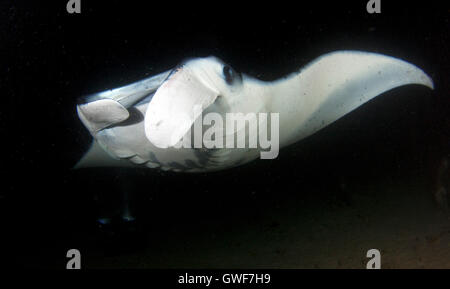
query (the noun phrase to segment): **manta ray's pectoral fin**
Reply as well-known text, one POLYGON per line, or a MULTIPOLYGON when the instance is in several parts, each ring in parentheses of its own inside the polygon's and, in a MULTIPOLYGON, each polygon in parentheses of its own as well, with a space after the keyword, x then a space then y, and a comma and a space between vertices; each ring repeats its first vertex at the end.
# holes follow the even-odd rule
POLYGON ((417 84, 426 86, 433 89, 433 83, 430 77, 419 68, 414 65, 399 59, 379 54, 355 51, 340 51, 327 54, 314 61, 298 73, 286 79, 280 80, 274 83, 277 97, 272 104, 272 110, 279 113, 280 119, 280 145, 288 145, 312 134, 345 115, 375 97, 391 89, 408 84, 417 84))

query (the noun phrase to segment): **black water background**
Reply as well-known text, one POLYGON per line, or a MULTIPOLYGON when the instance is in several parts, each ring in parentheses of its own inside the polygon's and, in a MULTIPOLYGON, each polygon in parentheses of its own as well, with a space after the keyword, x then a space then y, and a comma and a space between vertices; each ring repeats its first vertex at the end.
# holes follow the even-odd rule
POLYGON ((64 264, 65 258, 59 254, 72 247, 83 246, 95 254, 99 247, 89 238, 95 230, 94 221, 99 209, 94 200, 94 190, 115 195, 120 188, 132 186, 145 193, 139 194, 140 214, 146 229, 164 233, 164 228, 175 223, 200 230, 205 219, 220 224, 237 224, 263 214, 266 207, 295 198, 321 198, 321 185, 332 184, 341 173, 368 183, 417 171, 426 172, 428 156, 448 152, 449 112, 448 91, 449 50, 448 43, 448 8, 424 2, 397 8, 384 1, 382 15, 370 15, 365 12, 365 3, 338 3, 331 7, 324 4, 278 3, 274 6, 257 2, 252 5, 233 2, 170 4, 162 5, 113 1, 92 3, 83 0, 82 15, 67 15, 64 4, 13 2, 0 3, 0 28, 1 97, 0 126, 2 138, 2 184, 0 204, 2 224, 3 253, 11 257, 8 266, 24 265, 34 256, 47 257, 35 263, 64 264), (404 59, 419 66, 434 79, 436 87, 435 93, 417 85, 386 93, 313 137, 281 152, 280 157, 273 161, 259 161, 234 170, 211 174, 181 175, 151 171, 93 170, 75 172, 70 169, 89 146, 90 138, 77 119, 75 109, 76 98, 81 95, 122 85, 171 68, 186 57, 214 55, 230 63, 235 69, 265 80, 272 80, 296 70, 321 54, 338 49, 354 49, 383 53, 404 59))

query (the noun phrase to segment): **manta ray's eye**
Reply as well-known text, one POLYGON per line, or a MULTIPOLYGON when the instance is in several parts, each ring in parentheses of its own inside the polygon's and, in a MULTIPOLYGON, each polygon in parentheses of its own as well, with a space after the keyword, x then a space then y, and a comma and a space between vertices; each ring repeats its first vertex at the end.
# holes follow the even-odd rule
POLYGON ((223 74, 226 82, 230 85, 232 84, 236 76, 236 73, 230 66, 226 65, 223 68, 223 74))

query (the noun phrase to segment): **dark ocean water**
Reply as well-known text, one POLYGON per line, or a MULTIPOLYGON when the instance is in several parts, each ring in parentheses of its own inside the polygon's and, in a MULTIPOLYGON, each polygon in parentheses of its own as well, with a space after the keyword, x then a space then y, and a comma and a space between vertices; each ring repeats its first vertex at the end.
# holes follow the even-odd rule
MULTIPOLYGON (((238 227, 245 231, 245 224, 277 227, 279 222, 270 220, 270 212, 281 207, 287 210, 308 209, 308 200, 313 204, 334 200, 338 205, 349 201, 340 191, 343 182, 370 189, 391 180, 399 182, 416 178, 422 183, 431 182, 435 160, 449 153, 449 59, 448 8, 425 3, 421 6, 395 7, 384 1, 381 15, 370 15, 365 10, 365 3, 340 3, 332 6, 278 3, 275 8, 258 3, 244 7, 243 3, 220 2, 213 4, 176 4, 159 5, 113 1, 94 3, 82 0, 82 14, 68 15, 64 4, 29 4, 24 1, 2 2, 0 12, 0 43, 2 102, 0 114, 0 128, 3 136, 1 208, 2 234, 6 240, 7 266, 45 266, 64 267, 66 250, 80 247, 83 252, 100 260, 103 255, 128 254, 149 250, 151 244, 175 236, 172 230, 199 237, 213 227, 225 235, 238 227), (431 76, 435 84, 435 92, 419 86, 410 86, 387 92, 311 137, 280 152, 279 158, 271 161, 258 160, 242 167, 217 173, 189 175, 137 169, 89 169, 74 172, 71 168, 89 147, 90 137, 77 118, 75 108, 77 98, 90 93, 120 86, 171 68, 187 57, 215 55, 229 63, 237 70, 264 80, 272 80, 297 70, 323 53, 341 49, 363 50, 394 56, 415 64, 431 76), (138 222, 136 230, 120 229, 112 236, 98 230, 96 220, 102 214, 113 215, 121 209, 121 190, 132 190, 131 203, 138 222)), ((180 264, 196 267, 194 259, 180 264)))

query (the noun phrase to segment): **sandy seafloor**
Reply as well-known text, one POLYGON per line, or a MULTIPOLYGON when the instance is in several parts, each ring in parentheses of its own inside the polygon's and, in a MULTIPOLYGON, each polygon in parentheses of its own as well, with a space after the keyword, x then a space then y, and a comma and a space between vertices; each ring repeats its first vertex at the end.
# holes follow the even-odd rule
POLYGON ((174 223, 146 234, 148 247, 133 253, 108 257, 94 256, 85 260, 85 266, 91 268, 344 268, 365 268, 368 260, 365 255, 368 249, 375 248, 380 250, 382 258, 382 268, 450 268, 450 213, 436 209, 421 179, 408 178, 407 180, 382 180, 373 187, 358 181, 349 183, 351 194, 351 203, 344 203, 330 196, 324 198, 310 197, 305 200, 286 198, 268 210, 245 215, 239 223, 222 221, 219 225, 212 219, 204 218, 191 227, 184 227, 182 223, 174 223))
MULTIPOLYGON (((450 213, 437 208, 422 178, 415 176, 404 176, 403 179, 378 180, 374 186, 357 180, 349 181, 347 185, 350 192, 343 200, 336 194, 314 196, 309 193, 304 199, 297 196, 284 196, 278 200, 259 199, 258 192, 244 196, 245 202, 253 206, 247 209, 240 207, 234 211, 229 202, 227 208, 218 209, 220 213, 213 213, 221 204, 211 204, 205 214, 189 217, 189 209, 182 209, 185 216, 177 221, 165 221, 163 213, 138 236, 101 238, 93 231, 84 235, 74 234, 69 239, 60 240, 55 244, 73 243, 82 248, 83 268, 276 268, 365 268, 368 260, 365 255, 368 249, 375 248, 381 251, 382 268, 450 268, 450 213), (221 214, 227 209, 230 216, 227 220, 221 214)), ((46 265, 58 269, 60 258, 55 258, 46 265)), ((170 214, 171 205, 166 203, 165 213, 170 214)), ((43 250, 44 256, 56 249, 43 250)), ((242 200, 234 195, 234 201, 242 200)), ((192 205, 187 201, 186 206, 192 205)))

